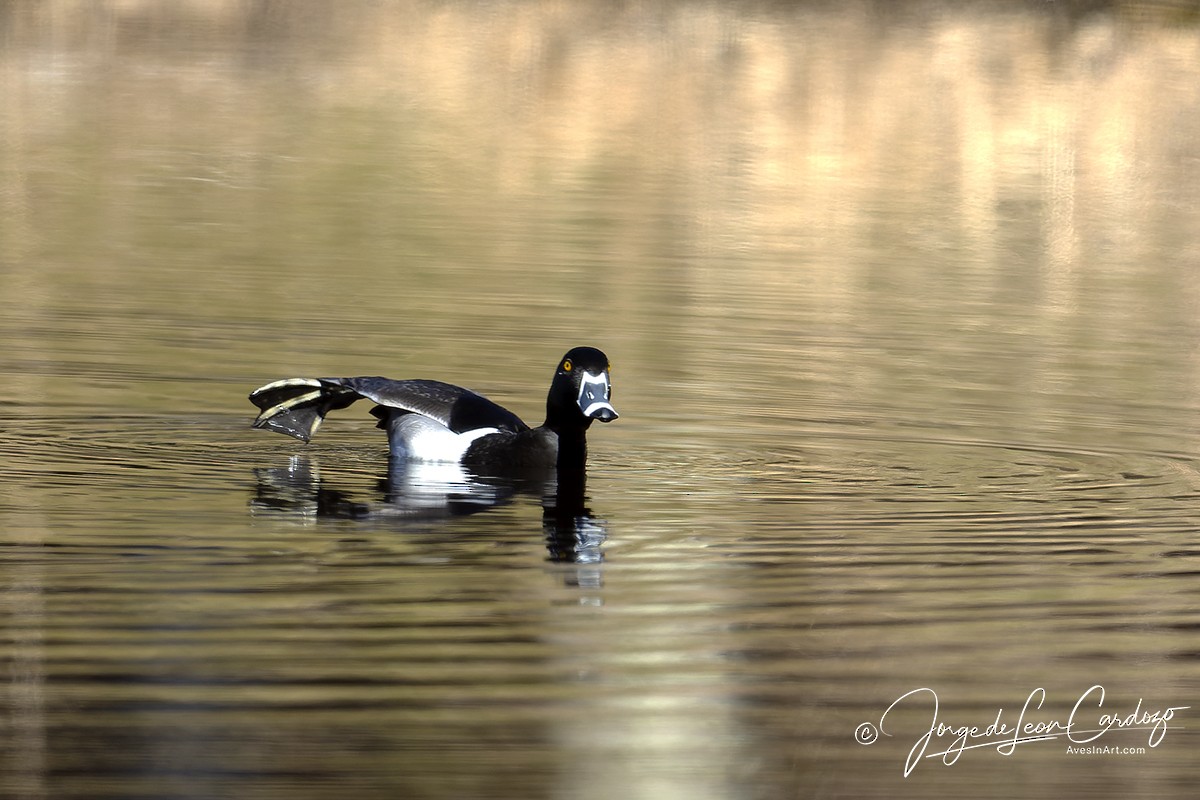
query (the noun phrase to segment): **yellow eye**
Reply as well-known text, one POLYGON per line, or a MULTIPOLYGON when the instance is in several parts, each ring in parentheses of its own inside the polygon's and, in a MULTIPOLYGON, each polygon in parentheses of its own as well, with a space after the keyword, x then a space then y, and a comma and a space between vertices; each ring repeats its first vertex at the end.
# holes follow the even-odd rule
POLYGON ((563 363, 562 368, 569 373, 572 369, 572 363, 570 359, 566 359, 563 363))

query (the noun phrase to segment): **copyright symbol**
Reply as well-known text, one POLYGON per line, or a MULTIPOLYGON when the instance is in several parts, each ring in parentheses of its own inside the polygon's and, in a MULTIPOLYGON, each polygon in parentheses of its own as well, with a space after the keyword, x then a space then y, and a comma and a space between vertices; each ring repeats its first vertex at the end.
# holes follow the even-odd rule
POLYGON ((869 722, 864 722, 857 727, 855 731, 855 738, 858 743, 862 745, 870 745, 878 738, 879 732, 875 725, 869 722))

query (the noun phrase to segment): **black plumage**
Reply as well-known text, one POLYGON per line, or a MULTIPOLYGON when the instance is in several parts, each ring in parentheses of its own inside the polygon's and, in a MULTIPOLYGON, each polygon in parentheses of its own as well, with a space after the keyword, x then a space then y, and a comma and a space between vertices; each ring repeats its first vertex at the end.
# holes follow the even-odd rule
POLYGON ((249 398, 261 411, 253 426, 283 433, 308 442, 328 412, 346 407, 363 398, 376 403, 371 413, 379 419, 378 426, 387 431, 392 458, 425 461, 454 461, 481 472, 505 472, 543 467, 582 468, 586 460, 586 431, 593 420, 608 422, 619 417, 611 402, 608 357, 592 347, 576 347, 559 360, 547 397, 546 420, 533 429, 516 415, 474 391, 439 381, 422 379, 394 380, 377 376, 345 378, 294 378, 273 382, 254 391, 249 398))

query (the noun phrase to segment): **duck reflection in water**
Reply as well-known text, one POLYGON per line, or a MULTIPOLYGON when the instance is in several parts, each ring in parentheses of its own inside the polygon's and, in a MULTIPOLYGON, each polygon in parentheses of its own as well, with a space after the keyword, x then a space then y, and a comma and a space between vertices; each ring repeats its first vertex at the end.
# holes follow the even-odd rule
POLYGON ((619 417, 611 403, 610 365, 604 353, 592 347, 574 347, 558 362, 547 397, 545 423, 533 429, 514 414, 471 390, 433 380, 393 380, 379 377, 283 379, 253 391, 249 398, 261 411, 253 425, 308 441, 330 410, 344 408, 363 398, 377 403, 371 412, 389 437, 389 469, 382 504, 366 505, 351 500, 338 490, 325 487, 311 464, 297 459, 287 469, 260 471, 256 508, 286 508, 316 516, 425 519, 453 516, 489 508, 507 502, 516 493, 537 492, 543 496, 544 521, 551 557, 560 560, 598 560, 603 531, 585 506, 586 432, 593 421, 610 422, 619 417))
POLYGON ((595 517, 586 503, 584 474, 563 477, 550 471, 542 481, 532 477, 516 479, 472 476, 456 465, 436 465, 390 460, 388 475, 377 484, 378 496, 367 501, 323 478, 316 458, 292 456, 286 466, 255 469, 256 486, 250 509, 257 516, 280 516, 305 521, 324 519, 358 520, 374 525, 415 525, 473 514, 510 503, 520 495, 541 497, 543 530, 550 561, 592 563, 602 561, 601 547, 607 535, 604 521, 595 517))

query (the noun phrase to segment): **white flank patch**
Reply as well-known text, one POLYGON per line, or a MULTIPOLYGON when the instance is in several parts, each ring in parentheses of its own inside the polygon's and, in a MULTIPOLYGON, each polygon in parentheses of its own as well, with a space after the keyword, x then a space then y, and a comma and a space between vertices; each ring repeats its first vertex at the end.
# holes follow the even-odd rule
POLYGON ((443 463, 458 463, 472 443, 480 437, 500 432, 494 427, 476 429, 459 434, 431 419, 417 414, 405 414, 397 424, 404 449, 404 456, 412 461, 443 463))

